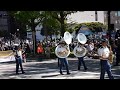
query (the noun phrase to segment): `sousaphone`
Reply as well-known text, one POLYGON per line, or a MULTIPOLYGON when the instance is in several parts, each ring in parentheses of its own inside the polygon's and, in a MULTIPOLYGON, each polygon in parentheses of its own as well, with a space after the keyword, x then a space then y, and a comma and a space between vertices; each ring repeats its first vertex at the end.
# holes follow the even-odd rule
MULTIPOLYGON (((74 48, 73 52, 76 57, 82 57, 86 55, 87 51, 87 50, 84 46, 80 47, 79 48, 79 44, 76 44, 78 45, 74 48)), ((79 33, 77 36, 77 39, 79 43, 84 44, 87 42, 87 38, 86 37, 83 33, 79 33)))
POLYGON ((59 49, 61 48, 61 45, 58 45, 55 50, 55 53, 57 57, 61 58, 65 58, 69 56, 70 52, 69 45, 72 41, 72 35, 68 32, 66 31, 64 34, 64 36, 61 41, 60 43, 64 43, 65 44, 66 43, 68 45, 64 45, 64 49, 65 51, 59 53, 59 49), (60 55, 60 53, 61 53, 61 54, 60 55))

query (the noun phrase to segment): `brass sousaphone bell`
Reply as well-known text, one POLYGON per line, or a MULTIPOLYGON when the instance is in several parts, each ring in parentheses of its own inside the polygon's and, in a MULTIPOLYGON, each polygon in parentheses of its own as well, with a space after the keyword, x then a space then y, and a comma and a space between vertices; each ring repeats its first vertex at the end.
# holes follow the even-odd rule
POLYGON ((61 47, 61 45, 58 45, 55 50, 55 53, 57 57, 61 58, 65 58, 69 56, 70 52, 69 45, 72 41, 72 35, 68 32, 66 31, 64 34, 64 36, 61 41, 60 43, 63 42, 65 42, 67 45, 64 46, 65 50, 63 53, 62 51, 60 55, 59 52, 58 52, 61 47))
MULTIPOLYGON (((76 57, 82 57, 86 55, 87 51, 88 50, 84 47, 78 47, 78 43, 77 45, 74 49, 73 52, 76 57)), ((87 38, 86 37, 83 33, 79 33, 77 36, 77 39, 79 43, 84 44, 87 42, 87 38)))

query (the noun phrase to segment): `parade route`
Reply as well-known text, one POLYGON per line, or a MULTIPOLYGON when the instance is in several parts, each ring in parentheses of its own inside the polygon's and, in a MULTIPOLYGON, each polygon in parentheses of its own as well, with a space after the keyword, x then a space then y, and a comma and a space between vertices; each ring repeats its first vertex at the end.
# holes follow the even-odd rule
MULTIPOLYGON (((24 69, 26 73, 25 74, 21 74, 21 71, 19 75, 16 75, 15 72, 15 65, 14 61, 13 63, 0 63, 0 79, 99 79, 100 73, 100 69, 99 60, 95 59, 85 59, 86 63, 87 67, 88 65, 88 70, 86 71, 85 72, 82 66, 80 71, 77 70, 77 58, 68 58, 70 73, 72 74, 68 75, 67 75, 65 70, 63 73, 65 75, 60 75, 59 73, 59 69, 57 61, 57 59, 43 60, 45 61, 38 62, 38 61, 23 63, 24 69)), ((115 78, 116 79, 120 79, 120 71, 119 73, 120 67, 118 66, 116 67, 112 67, 112 72, 115 78)), ((106 73, 105 79, 109 79, 108 78, 106 73)))

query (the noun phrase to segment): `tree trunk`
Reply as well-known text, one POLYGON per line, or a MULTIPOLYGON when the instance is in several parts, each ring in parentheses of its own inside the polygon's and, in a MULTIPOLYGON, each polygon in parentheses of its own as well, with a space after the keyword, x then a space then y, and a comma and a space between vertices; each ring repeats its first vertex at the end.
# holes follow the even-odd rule
POLYGON ((51 40, 52 42, 52 35, 50 35, 51 40))
POLYGON ((64 15, 63 11, 60 12, 60 16, 61 22, 60 20, 61 26, 61 35, 63 38, 65 30, 65 26, 64 19, 65 21, 64 16, 64 15))
POLYGON ((98 21, 98 15, 96 10, 95 13, 95 21, 98 21))
POLYGON ((44 29, 44 34, 46 38, 46 42, 47 40, 48 35, 47 32, 47 28, 45 24, 43 25, 44 29))
POLYGON ((36 33, 35 28, 34 19, 32 19, 31 22, 32 22, 31 27, 32 31, 33 43, 33 52, 35 56, 36 53, 36 33))
POLYGON ((44 30, 46 38, 46 43, 47 41, 47 36, 48 38, 47 29, 47 24, 46 26, 47 21, 46 16, 47 18, 46 13, 45 11, 45 19, 44 26, 44 30))

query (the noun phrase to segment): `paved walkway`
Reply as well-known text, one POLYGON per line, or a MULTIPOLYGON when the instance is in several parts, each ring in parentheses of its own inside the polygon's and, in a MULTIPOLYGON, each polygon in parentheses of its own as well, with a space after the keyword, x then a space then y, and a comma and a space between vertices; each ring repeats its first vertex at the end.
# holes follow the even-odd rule
MULTIPOLYGON (((26 73, 24 74, 15 75, 15 63, 0 63, 0 79, 99 79, 100 73, 100 69, 99 60, 95 59, 85 59, 86 64, 88 67, 88 71, 85 72, 82 66, 81 71, 78 71, 77 68, 77 58, 67 58, 69 63, 69 68, 71 73, 70 75, 66 75, 66 72, 64 72, 63 71, 64 75, 60 75, 59 72, 59 66, 58 68, 57 64, 58 66, 57 59, 53 59, 39 62, 36 61, 32 62, 23 63, 24 69, 26 73)), ((120 66, 116 66, 118 67, 112 67, 112 72, 115 78, 116 79, 120 79, 120 66)), ((105 78, 108 79, 106 74, 105 78)))

